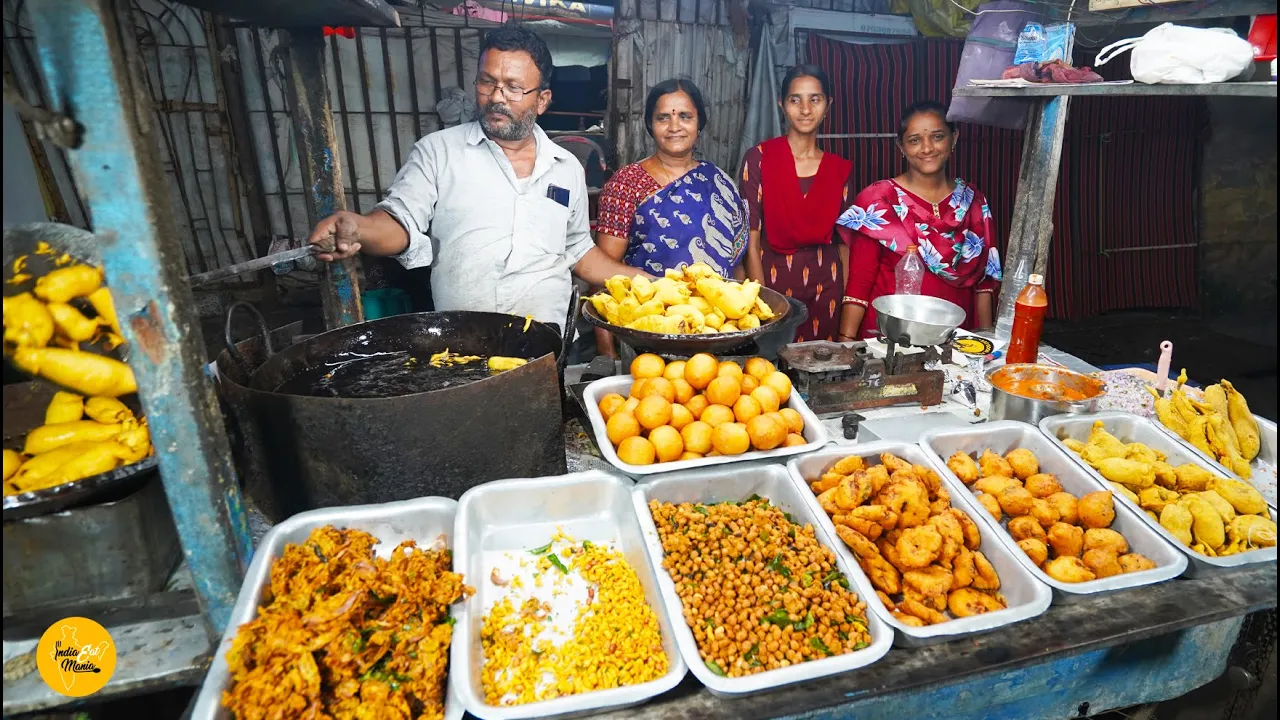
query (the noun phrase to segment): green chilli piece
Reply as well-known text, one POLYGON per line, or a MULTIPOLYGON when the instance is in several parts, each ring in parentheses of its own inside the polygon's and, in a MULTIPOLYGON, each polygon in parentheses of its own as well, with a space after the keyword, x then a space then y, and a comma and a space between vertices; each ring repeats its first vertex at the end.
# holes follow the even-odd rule
POLYGON ((564 574, 569 574, 569 569, 567 568, 556 554, 553 553, 548 556, 549 561, 564 574))
POLYGON ((543 546, 529 550, 529 554, 534 555, 541 555, 546 554, 552 547, 555 541, 550 542, 543 546))
POLYGON ((705 661, 706 667, 714 674, 721 677, 726 677, 727 673, 716 663, 712 661, 705 661))
POLYGON ((809 645, 813 648, 823 653, 828 656, 832 656, 832 653, 822 640, 821 638, 815 636, 809 639, 809 645))

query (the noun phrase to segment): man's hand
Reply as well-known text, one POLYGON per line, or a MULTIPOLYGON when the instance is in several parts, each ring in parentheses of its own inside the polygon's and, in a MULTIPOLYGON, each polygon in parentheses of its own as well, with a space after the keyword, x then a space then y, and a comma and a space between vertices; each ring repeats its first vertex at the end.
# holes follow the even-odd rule
POLYGON ((358 214, 347 211, 339 211, 322 220, 315 228, 308 239, 308 244, 317 246, 319 251, 317 257, 326 263, 349 258, 358 254, 362 245, 360 241, 359 222, 363 217, 358 214))

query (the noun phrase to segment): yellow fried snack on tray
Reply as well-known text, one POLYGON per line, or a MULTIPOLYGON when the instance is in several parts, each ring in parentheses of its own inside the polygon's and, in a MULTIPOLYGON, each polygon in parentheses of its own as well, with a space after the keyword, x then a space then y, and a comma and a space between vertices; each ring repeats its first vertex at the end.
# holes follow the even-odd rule
POLYGON ((750 280, 740 283, 719 277, 708 265, 695 263, 682 269, 668 269, 663 277, 653 281, 641 276, 634 277, 616 276, 607 280, 602 291, 587 298, 597 313, 611 324, 645 332, 664 334, 711 334, 755 329, 777 316, 759 296, 760 284, 750 280))
MULTIPOLYGON (((1256 518, 1242 521, 1240 527, 1264 526, 1270 523, 1269 509, 1260 492, 1247 482, 1222 476, 1192 461, 1171 466, 1165 454, 1140 443, 1124 443, 1105 429, 1105 423, 1096 421, 1090 435, 1090 444, 1077 448, 1063 440, 1072 452, 1077 452, 1110 482, 1114 492, 1133 503, 1184 546, 1211 557, 1222 557, 1266 547, 1239 534, 1233 538, 1227 529, 1241 517, 1256 518), (1095 457, 1118 449, 1123 448, 1124 456, 1095 457), (1085 456, 1091 446, 1094 455, 1085 456)), ((1220 385, 1207 390, 1203 403, 1188 398, 1179 389, 1171 399, 1160 398, 1170 416, 1159 419, 1173 430, 1172 423, 1200 432, 1210 451, 1226 446, 1225 454, 1235 456, 1233 429, 1223 421, 1224 411, 1229 414, 1228 392, 1220 385)), ((1091 527, 1097 527, 1106 514, 1101 496, 1096 493, 1088 503, 1081 502, 1081 522, 1091 527)), ((1126 566, 1134 568, 1138 565, 1132 559, 1126 566)), ((1232 467, 1225 458, 1220 458, 1228 468, 1232 467)))
MULTIPOLYGON (((898 623, 911 627, 919 627, 1006 608, 1008 602, 997 592, 1001 582, 992 565, 980 551, 981 535, 977 523, 963 511, 951 505, 950 495, 935 471, 922 465, 914 465, 888 452, 878 457, 848 456, 838 461, 821 476, 810 481, 811 489, 828 488, 819 495, 819 504, 830 515, 838 537, 846 544, 876 589, 881 602, 898 623), (833 485, 827 477, 839 471, 850 471, 833 485)), ((970 459, 976 480, 977 465, 970 459)))
MULTIPOLYGON (((1014 448, 1001 457, 989 449, 979 454, 978 464, 991 473, 970 485, 975 497, 1004 528, 1028 559, 1050 577, 1060 582, 1074 583, 1149 569, 1150 560, 1138 554, 1121 562, 1130 552, 1127 538, 1110 527, 1115 517, 1112 491, 1097 491, 1078 497, 1064 490, 1055 476, 1040 472, 1039 459, 1025 448, 1014 448), (995 474, 1002 471, 1001 461, 1015 474, 1024 476, 1023 480, 995 474)), ((1139 481, 1151 464, 1129 459, 1126 453, 1139 457, 1159 457, 1126 445, 1096 424, 1089 438, 1099 461, 1129 473, 1126 478, 1139 481), (1115 459, 1132 465, 1116 465, 1115 459)), ((984 589, 985 576, 995 574, 986 558, 975 552, 973 588, 984 589)), ((1115 489, 1139 503, 1142 499, 1126 485, 1114 483, 1115 489)), ((948 469, 965 466, 957 452, 948 460, 948 469)), ((956 570, 956 577, 968 576, 967 570, 956 570)))
POLYGON ((374 555, 377 539, 362 531, 324 526, 313 531, 304 543, 288 545, 271 566, 270 586, 256 617, 239 628, 226 657, 232 682, 222 696, 222 706, 241 720, 294 717, 370 718, 409 717, 437 719, 443 718, 452 625, 448 606, 473 594, 460 575, 451 572, 451 553, 442 547, 418 548, 413 541, 404 541, 386 558, 374 555))

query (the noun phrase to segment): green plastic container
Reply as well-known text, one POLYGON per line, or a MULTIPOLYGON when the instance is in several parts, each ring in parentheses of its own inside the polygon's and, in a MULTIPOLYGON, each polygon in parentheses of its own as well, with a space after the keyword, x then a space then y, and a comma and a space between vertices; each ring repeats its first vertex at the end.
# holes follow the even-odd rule
POLYGON ((362 292, 361 297, 365 321, 374 320, 395 315, 408 313, 412 311, 411 299, 405 291, 393 288, 387 288, 362 292))

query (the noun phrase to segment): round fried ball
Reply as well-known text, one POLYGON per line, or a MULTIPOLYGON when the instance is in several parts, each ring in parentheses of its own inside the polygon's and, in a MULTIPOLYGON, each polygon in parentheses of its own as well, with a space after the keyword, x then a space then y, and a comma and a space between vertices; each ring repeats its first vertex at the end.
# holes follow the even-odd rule
POLYGON ((1113 521, 1115 516, 1113 501, 1113 493, 1109 491, 1097 491, 1085 495, 1079 499, 1078 506, 1079 522, 1087 528, 1108 528, 1113 521))
POLYGON ((757 389, 760 384, 757 379, 749 375, 745 375, 739 380, 739 385, 742 393, 749 395, 757 389))
POLYGON ((802 433, 804 428, 804 421, 802 416, 797 410, 790 408, 782 408, 779 412, 784 419, 791 433, 802 433))
POLYGON ((678 459, 684 451, 683 440, 680 432, 668 424, 652 429, 648 438, 655 449, 658 462, 669 462, 678 459))
POLYGON ((1037 497, 1033 502, 1032 510, 1030 514, 1038 521, 1043 528, 1047 529, 1062 518, 1055 507, 1046 500, 1037 497))
POLYGON ((1096 579, 1096 575, 1085 566, 1080 558, 1073 556, 1060 556, 1046 563, 1043 571, 1052 578, 1061 582, 1073 583, 1086 582, 1096 579))
POLYGON ((1013 516, 1029 515, 1034 506, 1034 497, 1020 485, 1014 485, 1004 489, 996 498, 1005 514, 1013 516))
POLYGON ((733 405, 734 414, 737 422, 743 423, 747 423, 761 414, 761 408, 758 402, 748 395, 744 395, 739 397, 733 405))
POLYGON ((705 395, 710 403, 732 407, 741 395, 739 384, 733 378, 725 377, 717 377, 706 386, 705 395))
POLYGON ((1005 455, 1005 459, 1009 464, 1012 469, 1015 476, 1020 480, 1025 480, 1033 475, 1037 474, 1039 470, 1038 460, 1032 452, 1024 448, 1018 448, 1011 451, 1005 455))
POLYGON ((783 444, 784 447, 799 447, 807 444, 807 442, 803 435, 795 433, 788 433, 783 444))
POLYGON ((606 424, 606 433, 608 438, 613 445, 617 446, 629 437, 639 436, 641 428, 635 416, 629 412, 620 411, 611 416, 606 424))
POLYGON ((693 388, 682 376, 671 381, 675 391, 675 401, 685 405, 695 396, 696 392, 693 388))
POLYGON ((608 393, 599 402, 598 407, 602 415, 606 421, 614 414, 624 406, 626 402, 626 398, 617 393, 608 393))
POLYGON ((1129 549, 1127 541, 1121 533, 1107 528, 1089 528, 1084 535, 1084 548, 1086 552, 1093 549, 1101 549, 1106 550, 1118 556, 1128 553, 1129 549))
POLYGON ((672 416, 672 404, 660 395, 649 395, 642 400, 635 413, 635 417, 641 426, 649 430, 668 424, 672 416))
POLYGON ((769 361, 763 358, 758 357, 754 357, 747 360, 745 368, 746 374, 751 376, 761 381, 777 368, 769 361))
POLYGON ((1029 476, 1025 481, 1024 486, 1035 498, 1047 498, 1056 493, 1062 492, 1062 486, 1053 474, 1040 473, 1029 476))
POLYGON ((696 394, 688 400, 683 403, 689 410, 696 420, 701 418, 702 413, 710 404, 706 397, 700 394, 696 394))
POLYGON ((1118 561, 1117 554, 1107 549, 1096 548, 1084 551, 1081 561, 1097 578, 1104 578, 1122 574, 1123 570, 1118 561))
POLYGON ((687 450, 681 454, 679 460, 683 461, 688 460, 693 460, 700 459, 704 457, 704 455, 700 453, 687 450))
POLYGON ((750 439, 746 426, 740 423, 729 422, 715 427, 712 432, 711 440, 714 450, 724 455, 739 455, 746 452, 750 449, 750 439))
POLYGON ((707 453, 711 448, 712 427, 703 421, 693 421, 681 429, 681 434, 686 452, 707 453))
POLYGON ((995 496, 984 492, 980 492, 975 495, 975 498, 997 522, 1002 521, 1003 513, 999 503, 995 496))
POLYGON ((720 363, 717 372, 718 376, 724 376, 728 375, 740 379, 744 374, 742 367, 736 362, 727 360, 720 363))
POLYGON ((690 411, 683 405, 674 403, 671 407, 671 418, 669 422, 670 426, 677 430, 681 430, 695 419, 690 411))
POLYGON ((652 353, 645 353, 637 356, 632 362, 630 366, 630 370, 632 377, 637 379, 644 378, 662 377, 666 364, 660 356, 652 353))
POLYGON ((1013 517, 1008 523, 1007 527, 1009 534, 1013 537, 1015 541, 1019 541, 1029 538, 1033 538, 1039 540, 1044 540, 1046 536, 1045 530, 1035 518, 1028 515, 1028 516, 1013 517))
POLYGON ((656 450, 651 442, 643 437, 633 436, 627 438, 618 446, 617 455, 622 462, 633 465, 648 465, 654 463, 656 456, 656 450))
POLYGON ((633 398, 640 399, 645 386, 648 380, 647 378, 636 379, 632 384, 628 395, 633 398))
POLYGON ((1148 558, 1138 553, 1130 553, 1119 556, 1118 560, 1123 572, 1127 573, 1134 572, 1138 572, 1153 569, 1157 566, 1155 562, 1148 558))
POLYGON ((735 421, 734 413, 732 409, 722 405, 714 404, 708 406, 703 412, 699 419, 713 428, 726 423, 731 423, 735 421))
POLYGON ((788 401, 793 388, 791 380, 786 374, 780 371, 773 371, 762 380, 762 384, 771 388, 778 394, 781 403, 785 403, 788 401))
POLYGON ((750 396, 756 400, 764 413, 770 413, 778 411, 780 406, 780 399, 777 391, 767 385, 761 385, 751 392, 750 396))
POLYGON ((684 380, 684 372, 686 361, 678 360, 666 364, 662 376, 671 381, 684 380))
POLYGON ((1018 541, 1018 545, 1037 567, 1042 566, 1046 561, 1048 557, 1048 548, 1046 544, 1043 540, 1035 538, 1027 538, 1022 540, 1018 541))
POLYGON ((676 391, 672 381, 662 377, 647 379, 639 397, 643 400, 649 396, 654 395, 660 395, 669 403, 676 402, 676 391))
POLYGON ((1078 526, 1065 523, 1060 521, 1051 526, 1046 534, 1047 543, 1053 550, 1056 557, 1077 557, 1082 553, 1084 530, 1078 526))
POLYGON ((1077 498, 1069 493, 1061 491, 1052 494, 1045 498, 1046 502, 1053 506, 1059 514, 1061 521, 1071 525, 1076 525, 1078 522, 1078 502, 1077 498))
POLYGON ((760 415, 747 422, 746 427, 751 445, 758 450, 771 450, 782 444, 786 440, 787 431, 785 426, 767 415, 760 415))
POLYGON ((706 353, 699 353, 690 358, 685 364, 684 373, 684 378, 695 390, 701 390, 707 387, 717 374, 719 365, 714 356, 706 353))

